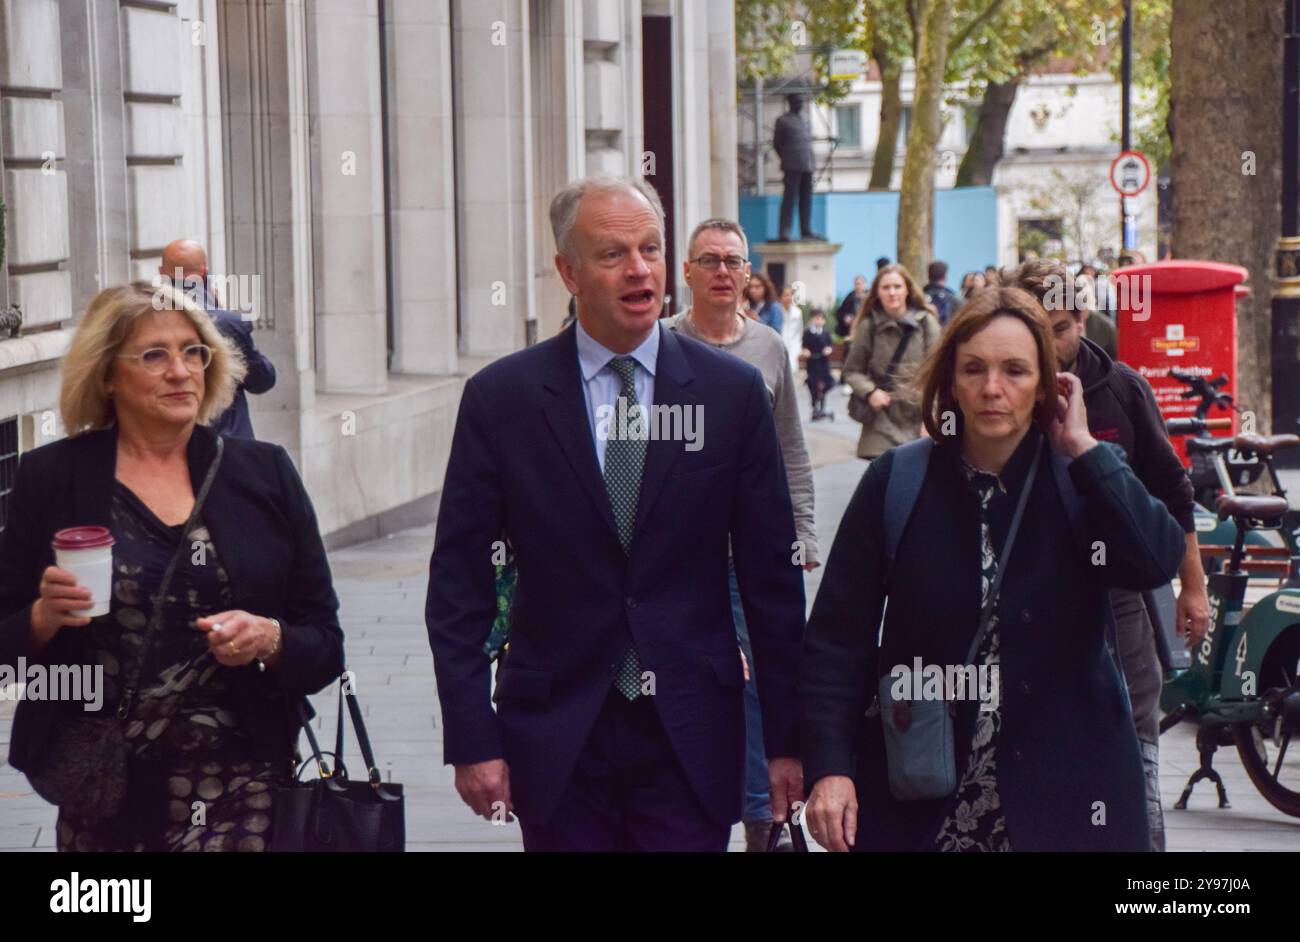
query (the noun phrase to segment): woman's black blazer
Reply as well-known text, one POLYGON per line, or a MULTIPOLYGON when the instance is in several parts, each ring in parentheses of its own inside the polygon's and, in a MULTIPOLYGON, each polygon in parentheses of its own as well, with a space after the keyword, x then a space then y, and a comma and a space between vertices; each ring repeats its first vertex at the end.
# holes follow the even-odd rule
MULTIPOLYGON (((1142 591, 1169 581, 1183 556, 1185 542, 1181 529, 1161 502, 1152 498, 1125 462, 1119 448, 1103 442, 1068 464, 1069 477, 1085 505, 1083 533, 1074 533, 1046 454, 1037 472, 998 599, 1002 725, 997 750, 997 783, 1013 850, 1141 850, 1149 847, 1142 760, 1123 684, 1104 641, 1106 592, 1113 586, 1142 591)), ((858 849, 911 850, 923 846, 944 810, 944 801, 897 802, 890 796, 880 720, 865 716, 880 677, 898 666, 963 664, 981 613, 979 500, 963 474, 956 442, 935 445, 920 493, 897 548, 886 610, 883 511, 894 451, 871 463, 843 515, 806 631, 800 679, 804 773, 809 786, 826 775, 851 775, 858 786, 858 849), (882 642, 876 643, 883 609, 882 642)), ((994 498, 989 507, 991 539, 999 557, 1041 433, 1032 428, 1002 472, 1007 493, 994 498)), ((969 757, 976 703, 958 704, 956 756, 960 769, 969 757)))
MULTIPOLYGON (((235 608, 281 621, 284 649, 277 670, 260 671, 255 662, 239 669, 236 687, 241 727, 252 739, 256 756, 274 761, 288 756, 296 739, 295 701, 326 686, 343 671, 343 643, 329 566, 310 499, 286 451, 276 444, 226 437, 222 462, 201 513, 232 583, 235 608)), ((55 561, 50 541, 57 530, 84 525, 109 526, 117 444, 115 427, 50 443, 22 456, 9 502, 9 517, 0 541, 0 664, 15 665, 19 657, 47 665, 92 663, 85 636, 75 627, 63 628, 38 656, 30 648, 30 608, 38 596, 41 572, 55 561)), ((25 699, 18 704, 11 740, 10 763, 20 770, 31 768, 59 719, 70 711, 81 714, 83 705, 25 699)), ((196 491, 215 455, 216 431, 196 425, 186 450, 189 469, 196 491)), ((103 711, 115 710, 116 704, 104 703, 103 711)))

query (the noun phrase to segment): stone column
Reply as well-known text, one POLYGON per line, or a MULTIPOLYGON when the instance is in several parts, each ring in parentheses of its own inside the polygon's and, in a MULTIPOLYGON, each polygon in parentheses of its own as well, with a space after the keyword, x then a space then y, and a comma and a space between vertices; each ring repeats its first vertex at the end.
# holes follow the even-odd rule
POLYGON ((458 272, 461 353, 472 356, 497 356, 523 347, 530 315, 536 308, 531 273, 533 259, 532 132, 530 115, 529 0, 479 0, 455 5, 452 40, 455 69, 456 156, 458 272))
POLYGON ((549 221, 549 205, 556 192, 571 180, 582 177, 586 172, 585 106, 586 102, 583 59, 583 0, 536 0, 531 4, 530 59, 532 74, 532 112, 534 129, 534 185, 533 194, 534 244, 533 279, 537 302, 538 340, 556 334, 566 315, 570 297, 554 267, 555 245, 549 221))
POLYGON ((375 5, 337 0, 306 5, 311 126, 311 189, 315 266, 316 358, 318 388, 324 392, 383 393, 387 382, 385 223, 383 211, 384 167, 382 157, 378 15, 375 5))
POLYGON ((395 331, 393 368, 396 372, 446 374, 457 371, 457 329, 456 250, 450 14, 447 0, 388 0, 389 175, 394 272, 395 331))
POLYGON ((734 4, 725 3, 710 6, 707 22, 708 38, 707 53, 709 65, 708 94, 710 138, 710 176, 712 201, 711 215, 738 219, 738 123, 734 4))
POLYGON ((312 221, 307 82, 307 40, 303 0, 223 0, 217 10, 221 53, 220 89, 223 119, 224 211, 226 222, 228 271, 259 278, 263 303, 256 337, 259 348, 273 359, 277 369, 277 385, 270 393, 249 398, 258 436, 284 445, 299 463, 314 434, 310 417, 315 398, 312 221))

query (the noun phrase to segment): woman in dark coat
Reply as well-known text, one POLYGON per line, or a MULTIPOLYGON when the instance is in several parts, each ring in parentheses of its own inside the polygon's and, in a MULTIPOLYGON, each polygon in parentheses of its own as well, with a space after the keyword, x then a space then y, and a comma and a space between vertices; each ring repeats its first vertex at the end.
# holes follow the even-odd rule
POLYGON ((102 679, 98 705, 28 697, 18 704, 9 758, 45 797, 58 791, 57 847, 61 850, 159 850, 264 851, 269 843, 274 788, 290 775, 297 736, 296 705, 342 673, 343 657, 336 596, 310 500, 286 452, 277 445, 219 436, 204 424, 230 404, 243 364, 203 311, 171 288, 136 285, 107 289, 93 300, 63 363, 62 413, 70 437, 26 453, 20 462, 0 547, 0 665, 84 666, 102 679), (126 792, 119 805, 51 781, 67 782, 52 757, 90 762, 95 750, 68 745, 100 734, 125 701, 128 715, 118 722, 124 742, 126 792), (50 543, 56 532, 71 527, 104 528, 114 540, 107 613, 86 618, 92 590, 55 562, 50 543), (176 560, 156 631, 149 628, 166 569, 176 560), (207 500, 195 511, 198 492, 216 463, 207 500))
POLYGON ((1114 447, 1098 443, 1088 433, 1080 385, 1076 377, 1057 373, 1046 315, 1028 294, 996 286, 979 293, 955 316, 924 373, 922 404, 926 429, 935 441, 920 490, 897 547, 880 648, 876 637, 886 597, 883 512, 885 493, 897 451, 889 451, 868 468, 843 517, 806 632, 801 677, 804 778, 813 786, 806 813, 814 838, 833 850, 1143 850, 1149 848, 1142 765, 1123 686, 1104 641, 1106 587, 1145 590, 1171 579, 1184 549, 1181 530, 1162 504, 1150 497, 1114 447), (998 693, 984 704, 970 699, 955 701, 956 791, 944 798, 897 802, 890 794, 881 719, 869 713, 880 679, 898 665, 963 665, 977 628, 982 603, 1001 564, 1009 566, 975 665, 999 669, 998 693), (1068 477, 1083 506, 1076 534, 1058 486, 1051 451, 1068 463, 1068 477), (1024 487, 1032 487, 1010 558, 1002 557, 1013 510, 1024 487), (1032 482, 1026 483, 1036 450, 1045 449, 1032 482))

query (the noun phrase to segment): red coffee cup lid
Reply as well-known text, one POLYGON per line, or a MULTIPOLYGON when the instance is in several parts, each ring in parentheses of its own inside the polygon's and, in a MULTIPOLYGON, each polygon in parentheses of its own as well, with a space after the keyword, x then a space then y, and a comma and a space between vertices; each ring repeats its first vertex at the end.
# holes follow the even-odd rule
POLYGON ((107 528, 96 526, 84 526, 64 529, 59 531, 54 535, 53 546, 56 550, 79 550, 104 547, 114 545, 115 541, 111 533, 107 528))

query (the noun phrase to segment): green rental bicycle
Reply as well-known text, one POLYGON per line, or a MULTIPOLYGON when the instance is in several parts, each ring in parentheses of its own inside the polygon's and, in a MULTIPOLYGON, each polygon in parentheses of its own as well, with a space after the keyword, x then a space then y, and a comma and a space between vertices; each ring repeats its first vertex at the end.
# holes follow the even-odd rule
POLYGON ((1159 703, 1165 715, 1160 725, 1161 734, 1184 720, 1198 720, 1197 744, 1201 766, 1191 775, 1175 808, 1185 809, 1195 784, 1207 779, 1216 785, 1220 808, 1230 807, 1224 783, 1212 765, 1217 747, 1234 743, 1250 779, 1268 802, 1287 815, 1300 817, 1300 749, 1287 753, 1293 736, 1300 728, 1300 555, 1290 555, 1283 585, 1246 611, 1244 603, 1249 577, 1243 566, 1251 531, 1280 529, 1289 523, 1288 500, 1278 496, 1221 495, 1217 501, 1218 519, 1235 521, 1235 538, 1226 568, 1207 577, 1212 617, 1206 635, 1193 652, 1190 667, 1167 672, 1159 703))

